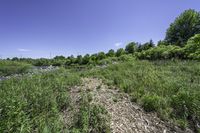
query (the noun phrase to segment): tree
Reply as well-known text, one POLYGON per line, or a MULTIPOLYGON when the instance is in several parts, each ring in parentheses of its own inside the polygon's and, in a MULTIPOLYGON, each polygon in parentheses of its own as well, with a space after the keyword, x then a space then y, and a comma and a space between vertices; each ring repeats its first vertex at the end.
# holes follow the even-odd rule
POLYGON ((110 49, 106 55, 109 57, 114 57, 115 55, 115 51, 112 49, 110 49))
POLYGON ((136 51, 137 47, 137 43, 133 42, 132 42, 127 45, 126 46, 125 50, 127 53, 132 54, 136 51))
POLYGON ((14 61, 19 61, 19 58, 17 57, 15 57, 10 60, 14 61))
POLYGON ((98 61, 99 60, 103 60, 102 59, 106 58, 106 56, 104 52, 99 52, 97 56, 98 61))
POLYGON ((118 57, 124 54, 125 54, 125 50, 123 48, 119 48, 116 53, 117 58, 118 57))
POLYGON ((143 44, 144 45, 139 45, 137 51, 140 52, 144 50, 147 50, 155 46, 155 43, 154 45, 152 38, 150 41, 143 44))
POLYGON ((96 62, 98 55, 99 54, 93 54, 90 56, 91 60, 96 62))
POLYGON ((77 64, 81 65, 83 60, 82 55, 78 55, 76 59, 75 63, 79 63, 77 64))
POLYGON ((90 60, 90 56, 91 55, 87 54, 83 57, 82 64, 88 64, 90 60))
POLYGON ((196 34, 195 36, 190 38, 187 43, 187 44, 184 48, 185 53, 187 57, 187 58, 196 59, 200 59, 200 34, 196 34))
POLYGON ((61 55, 62 56, 55 56, 54 59, 57 60, 64 60, 65 58, 65 57, 61 55))
POLYGON ((200 13, 195 11, 195 10, 190 9, 185 11, 180 15, 175 20, 170 26, 167 30, 165 40, 169 43, 173 45, 177 45, 183 47, 186 43, 188 39, 196 34, 200 33, 200 13))
POLYGON ((67 64, 69 65, 75 63, 76 60, 73 55, 70 56, 66 58, 71 61, 70 62, 70 63, 67 64))
POLYGON ((158 40, 157 46, 162 46, 165 45, 163 46, 170 45, 165 41, 167 40, 160 40, 159 42, 158 40))
POLYGON ((151 38, 148 44, 149 47, 154 47, 155 45, 152 39, 151 38))

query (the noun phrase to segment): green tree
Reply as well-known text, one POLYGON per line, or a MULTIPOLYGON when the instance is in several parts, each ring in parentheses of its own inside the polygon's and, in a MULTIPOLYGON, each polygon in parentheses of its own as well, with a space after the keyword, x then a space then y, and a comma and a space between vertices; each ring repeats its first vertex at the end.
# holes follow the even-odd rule
POLYGON ((71 61, 70 62, 70 63, 67 64, 71 64, 75 63, 76 60, 73 55, 70 56, 66 58, 71 61))
POLYGON ((110 49, 106 55, 109 57, 114 57, 115 55, 115 51, 112 49, 110 49))
POLYGON ((91 60, 96 62, 98 55, 99 54, 93 54, 90 56, 91 60))
POLYGON ((90 56, 91 55, 87 54, 83 57, 82 64, 88 64, 90 60, 90 56))
POLYGON ((18 61, 20 59, 18 57, 14 57, 13 59, 12 57, 12 61, 18 61))
POLYGON ((126 46, 125 50, 127 53, 132 54, 136 51, 137 47, 137 43, 133 42, 132 42, 127 45, 126 46))
POLYGON ((200 33, 200 13, 195 11, 195 10, 190 9, 185 11, 180 15, 175 20, 170 26, 167 30, 165 40, 169 43, 173 45, 177 45, 183 47, 186 43, 188 39, 196 34, 200 33))
POLYGON ((150 41, 143 44, 144 45, 139 45, 137 49, 138 52, 140 52, 144 50, 147 50, 155 46, 155 45, 152 39, 150 41))
POLYGON ((185 53, 188 58, 196 59, 200 59, 200 34, 196 34, 195 36, 190 38, 187 43, 187 44, 184 48, 185 53))
POLYGON ((103 52, 99 52, 97 56, 97 59, 100 60, 107 58, 106 57, 105 53, 103 52))
POLYGON ((124 54, 125 54, 125 50, 123 48, 119 48, 116 53, 117 58, 118 57, 124 54))
POLYGON ((160 40, 159 42, 158 40, 157 46, 166 45, 164 46, 169 45, 166 41, 167 40, 160 40))
POLYGON ((78 63, 80 66, 82 63, 83 59, 82 55, 78 55, 76 59, 75 63, 78 63))
POLYGON ((55 56, 54 59, 57 60, 64 60, 65 58, 65 57, 61 55, 62 56, 55 56))

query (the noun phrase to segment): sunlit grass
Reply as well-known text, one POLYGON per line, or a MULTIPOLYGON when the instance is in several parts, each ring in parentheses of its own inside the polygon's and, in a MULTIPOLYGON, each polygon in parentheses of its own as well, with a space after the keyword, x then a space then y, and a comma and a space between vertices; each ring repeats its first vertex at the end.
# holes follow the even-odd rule
POLYGON ((167 120, 171 120, 178 123, 182 126, 185 125, 191 124, 194 126, 192 122, 200 122, 200 62, 190 61, 156 61, 152 62, 146 61, 129 61, 120 63, 107 66, 109 67, 103 68, 93 69, 92 71, 86 72, 85 76, 92 76, 102 78, 106 83, 110 85, 114 85, 118 87, 123 91, 127 93, 131 96, 133 102, 137 102, 147 111, 156 111, 161 118, 167 120), (181 120, 184 124, 180 124, 181 120))
POLYGON ((2 61, 4 60, 0 61, 0 76, 7 76, 13 74, 17 74, 24 73, 28 72, 31 68, 31 65, 30 64, 22 63, 11 61, 4 61, 6 60, 2 61))
POLYGON ((79 84, 80 80, 79 76, 72 72, 64 70, 56 70, 58 71, 28 76, 18 79, 11 79, 4 81, 0 81, 0 132, 10 132, 15 133, 22 132, 20 133, 29 132, 61 132, 63 127, 62 122, 60 118, 60 114, 61 110, 67 108, 69 105, 70 101, 68 92, 68 88, 75 85, 79 84))

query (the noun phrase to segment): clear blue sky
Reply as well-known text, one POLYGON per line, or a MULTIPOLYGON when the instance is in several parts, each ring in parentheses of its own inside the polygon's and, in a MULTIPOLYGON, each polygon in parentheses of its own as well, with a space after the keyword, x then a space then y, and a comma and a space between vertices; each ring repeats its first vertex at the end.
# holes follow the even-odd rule
POLYGON ((77 54, 94 53, 101 51, 107 51, 110 49, 116 49, 120 47, 124 47, 129 41, 134 41, 143 43, 152 39, 156 42, 164 38, 166 29, 168 28, 170 23, 183 11, 190 8, 200 11, 200 0, 0 0, 0 56, 5 58, 17 56, 38 58, 41 57, 49 57, 51 52, 52 57, 56 55, 63 55, 67 56, 72 54, 77 55, 77 54))

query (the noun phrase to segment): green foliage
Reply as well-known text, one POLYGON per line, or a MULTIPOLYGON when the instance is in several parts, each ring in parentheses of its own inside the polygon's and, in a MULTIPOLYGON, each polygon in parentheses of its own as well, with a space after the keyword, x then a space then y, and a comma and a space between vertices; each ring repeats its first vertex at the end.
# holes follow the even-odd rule
POLYGON ((196 34, 195 36, 190 38, 187 43, 188 44, 184 47, 185 55, 190 59, 198 59, 199 61, 200 57, 200 34, 196 34))
POLYGON ((40 59, 36 59, 35 62, 34 60, 32 64, 35 66, 49 66, 50 64, 50 60, 49 59, 41 58, 40 59))
POLYGON ((32 66, 29 64, 25 63, 21 63, 13 61, 6 61, 2 60, 1 62, 0 60, 0 76, 7 76, 13 74, 19 74, 28 72, 31 68, 32 66))
POLYGON ((188 126, 188 121, 184 119, 180 119, 176 120, 176 122, 182 129, 186 129, 188 126))
POLYGON ((168 45, 169 46, 161 45, 153 48, 148 49, 148 50, 136 53, 136 57, 138 57, 140 59, 144 59, 155 60, 164 59, 179 58, 183 58, 183 49, 178 46, 168 45))
POLYGON ((160 40, 159 42, 158 40, 157 46, 166 45, 164 46, 169 45, 166 40, 160 40))
POLYGON ((139 52, 150 49, 150 48, 154 47, 154 44, 152 40, 150 40, 150 41, 142 45, 140 45, 142 44, 138 45, 137 51, 139 52))
POLYGON ((120 57, 120 56, 125 54, 125 50, 123 48, 119 48, 116 52, 116 56, 119 57, 120 57))
POLYGON ((200 33, 200 13, 195 11, 195 10, 190 9, 185 11, 181 14, 181 15, 177 17, 175 21, 171 24, 167 31, 165 40, 169 43, 172 44, 180 46, 184 46, 188 39, 196 34, 200 33))
POLYGON ((178 118, 187 119, 193 119, 191 120, 198 119, 196 120, 200 121, 200 106, 198 105, 199 103, 198 98, 197 100, 198 96, 193 92, 189 91, 184 91, 184 90, 179 92, 175 95, 173 95, 172 99, 171 104, 174 110, 173 111, 178 118))
POLYGON ((195 61, 176 61, 178 60, 170 61, 162 61, 164 60, 156 61, 144 61, 132 60, 119 63, 113 64, 105 68, 94 69, 85 74, 92 76, 102 78, 106 82, 111 85, 115 85, 125 92, 131 95, 131 101, 138 102, 147 111, 156 111, 161 118, 166 119, 176 119, 180 121, 186 121, 185 125, 189 124, 195 126, 194 122, 200 122, 200 93, 199 89, 200 79, 200 63, 195 61))
POLYGON ((127 55, 123 55, 119 57, 118 56, 118 61, 126 62, 127 61, 134 61, 135 60, 134 56, 127 55))
POLYGON ((115 55, 115 51, 112 49, 110 49, 106 55, 106 56, 110 57, 114 57, 115 55))
POLYGON ((75 85, 79 84, 80 80, 79 76, 69 71, 63 70, 57 70, 57 71, 35 75, 29 76, 28 75, 19 79, 12 79, 1 81, 0 88, 0 111, 1 115, 0 120, 0 132, 9 132, 16 133, 20 132, 24 133, 29 132, 61 132, 63 127, 59 112, 63 109, 68 107, 70 103, 67 88, 75 85))
POLYGON ((149 95, 144 95, 141 100, 142 102, 142 106, 145 110, 146 111, 148 112, 153 111, 159 111, 159 109, 161 106, 163 110, 165 106, 164 105, 164 100, 162 99, 163 98, 156 95, 151 95, 153 94, 149 95))
POLYGON ((82 94, 81 105, 80 109, 77 116, 78 116, 78 120, 75 124, 71 130, 73 131, 71 132, 89 133, 110 133, 110 129, 109 122, 108 112, 105 109, 105 108, 99 105, 94 104, 90 104, 90 95, 82 94))
POLYGON ((76 62, 74 63, 82 64, 83 60, 83 59, 82 55, 78 55, 76 59, 76 62))
POLYGON ((90 60, 90 56, 91 55, 87 54, 82 58, 82 64, 88 64, 90 60))
POLYGON ((64 60, 65 58, 65 57, 61 55, 62 56, 55 56, 54 59, 57 60, 64 60))
POLYGON ((137 43, 133 42, 129 43, 127 46, 126 44, 125 50, 127 53, 132 54, 136 51, 137 47, 137 43))
POLYGON ((97 59, 100 60, 107 58, 106 57, 105 53, 103 52, 99 52, 97 55, 97 59))

